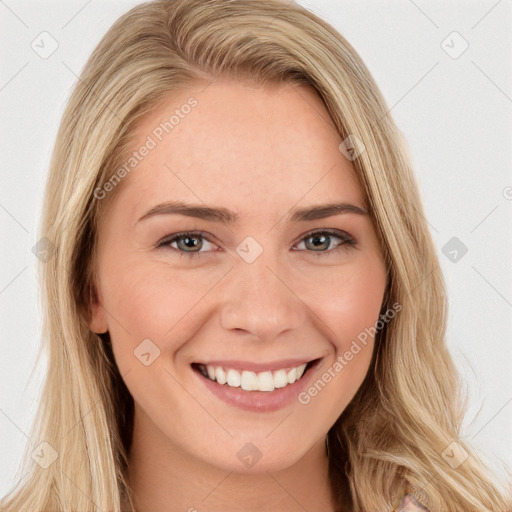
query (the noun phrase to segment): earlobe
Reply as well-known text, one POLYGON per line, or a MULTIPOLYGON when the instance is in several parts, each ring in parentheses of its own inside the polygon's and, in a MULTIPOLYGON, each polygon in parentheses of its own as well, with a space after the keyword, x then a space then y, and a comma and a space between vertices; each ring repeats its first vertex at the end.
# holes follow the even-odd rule
POLYGON ((102 304, 101 298, 97 292, 95 287, 93 284, 90 288, 89 299, 89 315, 88 323, 90 330, 98 334, 106 333, 108 330, 108 324, 107 319, 104 308, 102 304))

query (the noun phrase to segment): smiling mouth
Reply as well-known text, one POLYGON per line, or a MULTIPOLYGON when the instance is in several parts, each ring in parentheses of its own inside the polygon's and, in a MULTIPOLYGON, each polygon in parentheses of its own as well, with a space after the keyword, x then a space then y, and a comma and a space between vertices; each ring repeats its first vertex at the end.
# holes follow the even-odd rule
POLYGON ((201 363, 192 363, 192 368, 204 377, 221 385, 234 388, 240 388, 246 391, 258 391, 269 392, 286 387, 300 380, 320 359, 316 359, 294 367, 285 368, 274 371, 268 371, 258 372, 241 370, 214 365, 208 365, 201 363))

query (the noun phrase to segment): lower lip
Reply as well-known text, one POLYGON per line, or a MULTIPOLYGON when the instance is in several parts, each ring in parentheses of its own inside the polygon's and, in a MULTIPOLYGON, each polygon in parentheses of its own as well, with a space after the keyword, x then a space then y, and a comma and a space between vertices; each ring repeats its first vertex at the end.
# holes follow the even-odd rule
POLYGON ((272 412, 283 408, 298 400, 298 396, 303 389, 308 385, 312 378, 321 361, 316 361, 299 380, 282 388, 278 388, 271 392, 259 391, 246 391, 239 387, 231 387, 227 385, 222 385, 204 376, 196 370, 192 370, 212 393, 225 402, 238 407, 244 410, 258 412, 272 412))

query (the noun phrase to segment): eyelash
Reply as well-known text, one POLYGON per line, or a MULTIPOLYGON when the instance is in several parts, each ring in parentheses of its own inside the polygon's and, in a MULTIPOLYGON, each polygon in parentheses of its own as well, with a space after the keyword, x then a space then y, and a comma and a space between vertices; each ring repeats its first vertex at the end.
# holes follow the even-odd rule
MULTIPOLYGON (((318 229, 310 232, 303 236, 299 241, 299 243, 318 234, 327 235, 338 238, 342 241, 332 249, 321 251, 305 250, 317 257, 328 256, 341 250, 346 250, 357 247, 357 241, 345 232, 339 230, 329 229, 318 229)), ((188 257, 192 258, 200 256, 203 253, 212 251, 196 251, 186 252, 170 246, 174 242, 187 237, 195 238, 193 237, 201 238, 213 244, 201 231, 186 231, 167 236, 157 243, 157 248, 164 248, 166 247, 179 253, 180 257, 188 257)))

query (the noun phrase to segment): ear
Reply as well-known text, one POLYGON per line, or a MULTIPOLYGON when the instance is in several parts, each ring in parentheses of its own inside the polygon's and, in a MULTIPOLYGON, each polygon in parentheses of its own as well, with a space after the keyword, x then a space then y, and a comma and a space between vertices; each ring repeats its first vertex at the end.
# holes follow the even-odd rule
POLYGON ((105 310, 102 304, 101 294, 97 293, 95 285, 91 285, 89 289, 89 318, 88 323, 90 330, 98 334, 106 333, 108 330, 108 324, 105 310))

